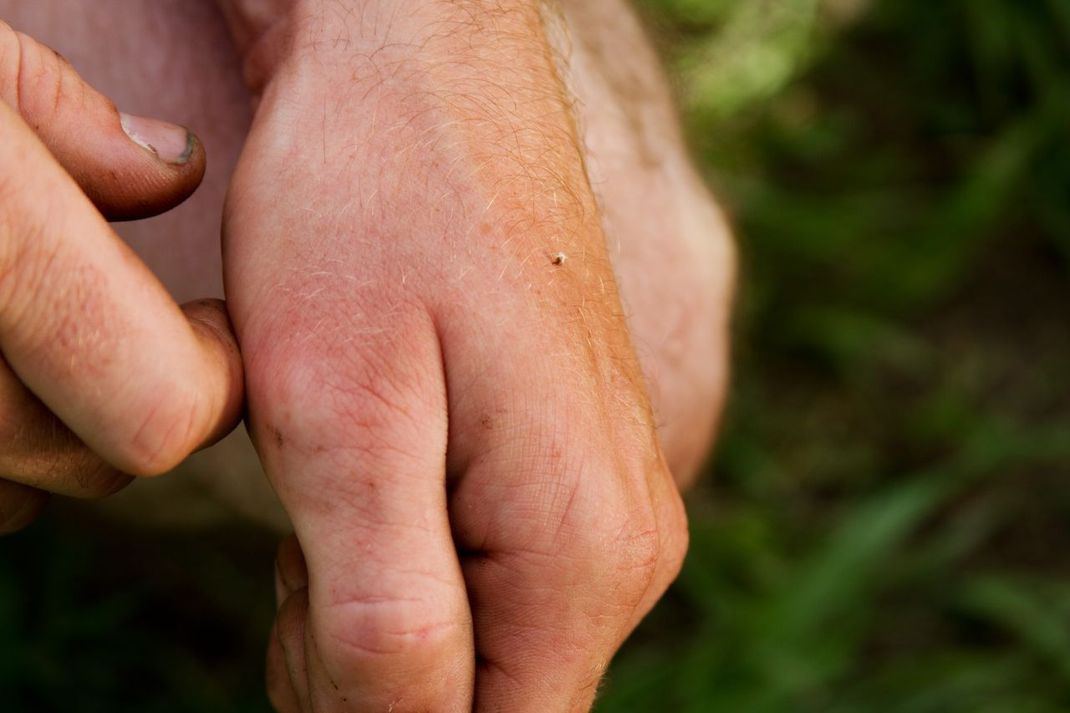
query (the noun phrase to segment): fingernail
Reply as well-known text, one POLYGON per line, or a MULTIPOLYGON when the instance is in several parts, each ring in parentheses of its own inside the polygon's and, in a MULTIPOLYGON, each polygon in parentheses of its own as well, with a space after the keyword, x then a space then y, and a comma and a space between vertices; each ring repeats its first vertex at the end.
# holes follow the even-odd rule
POLYGON ((135 143, 148 150, 165 162, 176 165, 183 165, 188 162, 194 149, 195 139, 192 133, 182 127, 155 119, 135 116, 122 113, 120 117, 123 130, 135 143))

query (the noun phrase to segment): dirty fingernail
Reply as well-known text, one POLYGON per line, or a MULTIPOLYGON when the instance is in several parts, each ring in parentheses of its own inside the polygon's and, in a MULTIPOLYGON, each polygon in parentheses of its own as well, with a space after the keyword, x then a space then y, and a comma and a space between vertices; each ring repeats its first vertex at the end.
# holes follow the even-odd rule
POLYGON ((123 113, 120 117, 123 130, 135 143, 148 150, 164 161, 176 165, 183 165, 188 162, 192 154, 195 142, 193 134, 184 128, 170 123, 154 119, 130 115, 123 113))

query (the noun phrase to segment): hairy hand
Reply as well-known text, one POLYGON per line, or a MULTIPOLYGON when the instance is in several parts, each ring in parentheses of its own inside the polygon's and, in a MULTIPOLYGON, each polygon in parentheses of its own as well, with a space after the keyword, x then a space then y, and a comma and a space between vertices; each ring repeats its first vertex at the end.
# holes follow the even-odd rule
POLYGON ((0 22, 0 279, 0 476, 0 533, 19 529, 37 515, 49 492, 81 497, 104 496, 127 484, 130 475, 152 475, 165 472, 197 448, 231 430, 240 417, 242 378, 240 358, 221 302, 199 302, 180 310, 153 276, 111 230, 104 218, 129 219, 158 214, 182 202, 198 185, 204 170, 204 151, 187 131, 161 122, 120 115, 109 101, 86 85, 58 54, 0 22))
POLYGON ((273 701, 281 711, 585 711, 613 653, 674 579, 687 545, 682 504, 660 449, 645 388, 622 312, 601 224, 538 2, 293 2, 285 20, 245 33, 250 81, 262 89, 257 116, 228 200, 224 247, 228 297, 246 361, 251 429, 270 478, 294 522, 297 541, 283 546, 279 562, 280 609, 270 657, 273 701))

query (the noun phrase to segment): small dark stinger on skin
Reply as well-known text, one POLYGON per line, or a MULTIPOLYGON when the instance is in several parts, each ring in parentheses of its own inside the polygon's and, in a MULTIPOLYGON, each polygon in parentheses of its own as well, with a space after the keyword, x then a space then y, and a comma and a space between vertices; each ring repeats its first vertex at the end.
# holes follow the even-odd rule
POLYGON ((267 429, 272 438, 273 441, 276 446, 281 449, 285 443, 285 439, 280 429, 270 424, 267 429))

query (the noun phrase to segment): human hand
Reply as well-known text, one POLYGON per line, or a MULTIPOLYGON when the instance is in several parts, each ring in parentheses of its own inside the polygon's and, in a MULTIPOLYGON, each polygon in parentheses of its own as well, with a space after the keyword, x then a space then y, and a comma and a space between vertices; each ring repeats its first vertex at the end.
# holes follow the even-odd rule
POLYGON ((165 212, 196 190, 204 171, 205 153, 193 136, 179 127, 120 114, 109 101, 84 83, 64 60, 48 48, 0 22, 0 268, 0 475, 0 532, 10 532, 27 524, 40 510, 49 492, 79 497, 105 496, 124 486, 132 475, 150 476, 167 471, 194 450, 231 430, 241 416, 242 369, 225 310, 219 301, 191 303, 180 309, 149 271, 115 235, 104 219, 134 219, 165 212))
MULTIPOLYGON (((247 77, 262 90, 257 117, 231 189, 225 225, 225 266, 229 302, 246 358, 251 429, 269 476, 294 522, 297 539, 283 546, 279 561, 280 610, 270 653, 273 701, 281 711, 587 711, 611 655, 675 577, 687 543, 683 508, 660 449, 573 124, 535 2, 418 3, 401 12, 390 3, 309 2, 291 2, 285 18, 246 15, 247 77)), ((240 26, 240 2, 226 5, 240 26)))

